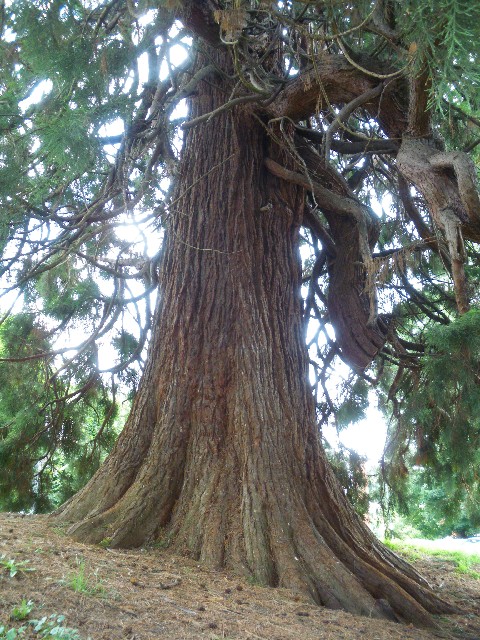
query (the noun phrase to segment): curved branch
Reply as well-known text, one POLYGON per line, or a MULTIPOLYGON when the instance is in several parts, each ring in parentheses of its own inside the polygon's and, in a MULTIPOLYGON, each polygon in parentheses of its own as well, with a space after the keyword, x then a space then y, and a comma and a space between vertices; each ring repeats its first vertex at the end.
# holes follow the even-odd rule
POLYGON ((451 269, 450 257, 446 248, 438 240, 434 233, 424 221, 414 202, 410 192, 408 183, 402 175, 398 173, 398 193, 406 214, 413 223, 419 235, 434 251, 440 255, 447 268, 451 269))
POLYGON ((313 193, 320 208, 325 208, 340 215, 352 216, 358 219, 359 213, 359 208, 365 206, 349 198, 339 195, 328 189, 301 173, 292 171, 282 166, 270 158, 265 158, 265 165, 272 174, 291 183, 296 184, 313 193))
MULTIPOLYGON (((343 55, 327 55, 315 61, 315 66, 301 72, 286 87, 272 104, 273 113, 277 117, 288 117, 296 122, 306 119, 324 109, 329 109, 331 105, 346 104, 378 85, 378 79, 367 75, 352 66, 343 55), (328 105, 325 97, 328 93, 328 105)), ((386 86, 380 100, 376 99, 369 108, 369 112, 380 121, 382 127, 390 137, 400 137, 407 127, 406 108, 405 98, 407 94, 405 83, 398 79, 386 86)), ((375 72, 384 70, 377 61, 372 60, 370 65, 375 72)), ((378 72, 379 76, 386 75, 378 72)))
POLYGON ((334 134, 357 108, 367 103, 380 95, 386 86, 382 83, 366 91, 352 100, 343 107, 335 117, 333 121, 326 131, 324 138, 324 154, 326 159, 328 159, 330 154, 330 149, 334 134))
POLYGON ((321 222, 316 214, 316 212, 308 207, 305 207, 304 216, 304 223, 320 241, 326 252, 331 256, 335 256, 336 252, 334 241, 326 229, 321 222))
MULTIPOLYGON (((372 215, 367 207, 350 195, 348 185, 341 183, 341 179, 334 181, 336 188, 341 189, 349 196, 340 195, 324 187, 309 176, 287 169, 268 157, 264 162, 268 170, 279 178, 296 184, 313 193, 320 209, 325 213, 332 231, 335 244, 335 257, 329 263, 330 283, 328 297, 328 306, 343 359, 357 370, 364 370, 384 345, 387 336, 377 321, 377 309, 374 279, 375 273, 369 243, 376 238, 372 215)), ((326 178, 330 181, 334 179, 331 168, 326 178)))
POLYGON ((231 108, 240 104, 243 104, 251 102, 258 102, 268 97, 269 93, 265 93, 265 95, 257 94, 237 97, 225 103, 213 111, 203 114, 183 124, 182 129, 186 130, 194 127, 203 122, 208 121, 212 118, 231 108))

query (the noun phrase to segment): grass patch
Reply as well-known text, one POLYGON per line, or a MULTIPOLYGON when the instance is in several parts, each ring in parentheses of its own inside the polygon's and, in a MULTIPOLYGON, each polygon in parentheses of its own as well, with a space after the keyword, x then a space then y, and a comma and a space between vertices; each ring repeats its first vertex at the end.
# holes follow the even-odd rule
POLYGON ((424 546, 418 543, 393 540, 385 541, 385 545, 394 551, 400 553, 405 556, 408 560, 413 561, 421 559, 426 556, 439 558, 447 562, 452 562, 455 566, 457 572, 475 579, 480 579, 480 572, 472 567, 480 567, 480 555, 475 553, 471 553, 455 550, 446 550, 434 549, 424 546))
POLYGON ((86 573, 85 560, 77 560, 77 570, 69 575, 65 583, 69 587, 74 591, 78 593, 82 593, 88 595, 105 595, 106 591, 96 573, 94 572, 93 576, 86 573))

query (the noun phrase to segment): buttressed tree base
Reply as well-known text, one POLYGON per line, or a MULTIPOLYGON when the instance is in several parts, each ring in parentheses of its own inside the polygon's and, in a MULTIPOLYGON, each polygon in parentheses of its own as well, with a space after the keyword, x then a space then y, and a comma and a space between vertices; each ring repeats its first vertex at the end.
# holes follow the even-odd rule
MULTIPOLYGON (((292 588, 310 595, 316 603, 368 616, 432 625, 432 614, 454 612, 410 566, 379 542, 349 504, 327 461, 321 445, 314 396, 310 385, 300 246, 305 228, 319 248, 308 277, 329 284, 317 292, 335 332, 335 352, 360 373, 382 354, 409 361, 416 346, 398 338, 391 315, 379 312, 375 282, 378 246, 385 221, 370 208, 372 188, 395 193, 416 248, 440 257, 452 279, 454 303, 460 315, 469 311, 465 243, 480 239, 480 210, 473 165, 467 153, 446 151, 436 123, 432 92, 441 91, 432 51, 414 41, 404 2, 358 2, 358 10, 343 2, 224 2, 187 0, 139 3, 118 1, 93 4, 78 20, 108 85, 110 50, 138 28, 149 63, 149 78, 138 91, 115 161, 81 219, 95 226, 102 212, 115 210, 134 197, 139 174, 154 188, 168 174, 174 185, 161 212, 165 235, 159 256, 158 297, 145 367, 128 420, 111 453, 87 485, 53 514, 52 521, 70 523, 69 533, 78 540, 120 547, 139 546, 157 541, 214 567, 225 567, 267 585, 292 588), (173 23, 191 38, 189 59, 166 75, 158 72, 173 23), (173 138, 172 109, 184 99, 189 113, 183 124, 183 146, 173 138), (138 24, 149 9, 154 15, 146 27, 138 24)), ((52 1, 45 10, 60 19, 52 1)))

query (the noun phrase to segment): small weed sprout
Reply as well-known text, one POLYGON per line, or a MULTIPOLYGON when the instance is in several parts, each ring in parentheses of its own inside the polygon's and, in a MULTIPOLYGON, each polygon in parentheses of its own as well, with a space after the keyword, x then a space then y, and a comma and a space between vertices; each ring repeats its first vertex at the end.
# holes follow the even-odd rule
POLYGON ((88 580, 85 574, 85 560, 77 560, 78 570, 70 575, 67 582, 68 586, 76 592, 84 592, 88 591, 88 580))
POLYGON ((2 567, 4 571, 8 573, 9 577, 12 578, 16 576, 17 574, 35 571, 35 569, 27 566, 29 561, 28 560, 22 561, 17 561, 14 559, 9 558, 5 555, 3 553, 0 557, 0 567, 2 567))
POLYGON ((13 608, 11 613, 10 618, 14 620, 21 621, 26 620, 34 607, 34 603, 30 600, 22 599, 21 603, 13 608))
POLYGON ((107 549, 110 545, 112 541, 112 539, 111 537, 107 537, 103 539, 97 544, 102 548, 107 549))

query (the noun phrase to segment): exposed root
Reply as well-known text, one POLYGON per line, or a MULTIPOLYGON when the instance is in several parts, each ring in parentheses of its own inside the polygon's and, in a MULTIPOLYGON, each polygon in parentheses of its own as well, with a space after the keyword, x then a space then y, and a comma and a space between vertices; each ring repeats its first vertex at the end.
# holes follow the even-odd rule
MULTIPOLYGON (((211 566, 228 568, 236 572, 253 576, 260 584, 290 588, 308 596, 317 603, 335 609, 342 609, 358 615, 409 622, 422 627, 435 626, 430 613, 455 612, 454 608, 439 599, 409 565, 381 545, 345 504, 340 507, 351 522, 351 533, 345 541, 345 532, 336 532, 318 503, 312 518, 303 499, 292 487, 284 486, 279 495, 270 488, 263 492, 259 487, 275 487, 274 483, 261 482, 258 486, 244 486, 223 473, 224 467, 209 464, 203 480, 206 484, 185 483, 176 501, 162 499, 165 493, 142 490, 147 472, 144 468, 135 482, 116 505, 100 514, 91 515, 73 525, 68 531, 75 539, 96 543, 106 539, 111 547, 138 546, 157 540, 181 553, 186 553, 211 566)), ((328 508, 337 508, 334 501, 328 508)))

